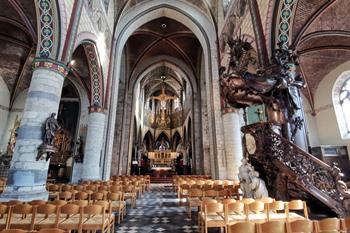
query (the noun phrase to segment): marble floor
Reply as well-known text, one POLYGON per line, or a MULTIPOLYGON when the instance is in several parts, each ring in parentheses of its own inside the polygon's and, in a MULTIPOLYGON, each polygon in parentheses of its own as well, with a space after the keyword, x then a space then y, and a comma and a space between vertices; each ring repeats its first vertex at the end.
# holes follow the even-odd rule
MULTIPOLYGON (((123 222, 120 225, 116 226, 116 233, 157 233, 161 232, 178 233, 187 233, 198 232, 197 221, 197 216, 193 208, 192 219, 189 218, 186 212, 185 207, 180 205, 175 193, 170 185, 162 184, 152 184, 150 191, 145 193, 142 198, 137 200, 137 204, 135 209, 133 209, 128 205, 127 215, 123 222)), ((221 232, 218 230, 214 229, 209 231, 210 233, 221 232)))

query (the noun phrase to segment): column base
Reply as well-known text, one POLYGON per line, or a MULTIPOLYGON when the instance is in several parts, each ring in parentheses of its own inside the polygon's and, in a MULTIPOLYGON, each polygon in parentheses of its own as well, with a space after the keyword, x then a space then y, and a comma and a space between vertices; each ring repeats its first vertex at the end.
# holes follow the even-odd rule
POLYGON ((34 200, 48 200, 48 193, 46 190, 26 191, 19 192, 17 191, 7 191, 5 190, 0 196, 0 202, 4 202, 12 200, 20 200, 24 202, 26 202, 34 200))

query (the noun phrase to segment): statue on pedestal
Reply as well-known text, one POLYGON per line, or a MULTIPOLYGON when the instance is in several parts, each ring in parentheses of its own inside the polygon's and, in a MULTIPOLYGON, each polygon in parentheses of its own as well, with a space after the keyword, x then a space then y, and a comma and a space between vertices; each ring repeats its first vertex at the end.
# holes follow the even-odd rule
POLYGON ((60 129, 60 127, 55 117, 57 113, 52 113, 50 117, 45 121, 45 127, 43 137, 43 143, 38 149, 38 155, 36 159, 39 160, 46 159, 47 162, 49 159, 57 150, 54 145, 54 141, 56 132, 60 129))

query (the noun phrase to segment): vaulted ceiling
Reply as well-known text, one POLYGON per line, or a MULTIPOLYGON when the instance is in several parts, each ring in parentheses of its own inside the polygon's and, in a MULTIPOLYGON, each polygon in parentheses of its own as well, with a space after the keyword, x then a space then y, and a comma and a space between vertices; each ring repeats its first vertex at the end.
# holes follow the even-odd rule
POLYGON ((314 108, 314 94, 319 84, 327 74, 341 64, 350 60, 350 22, 347 15, 350 10, 350 5, 348 0, 299 0, 297 6, 293 23, 292 33, 293 41, 293 45, 296 49, 300 57, 300 67, 304 77, 306 79, 308 86, 304 93, 314 108))
POLYGON ((5 82, 11 96, 10 99, 10 108, 14 100, 19 93, 28 87, 31 80, 31 73, 32 75, 31 66, 35 55, 36 33, 36 13, 34 3, 32 0, 6 0, 1 1, 0 14, 0 75, 5 82))
MULTIPOLYGON (((196 75, 199 71, 201 50, 201 46, 198 40, 195 36, 187 27, 180 23, 171 19, 165 17, 161 17, 145 24, 136 30, 131 36, 126 44, 127 60, 130 74, 141 64, 152 58, 160 56, 171 57, 181 61, 188 66, 191 71, 196 75)), ((165 76, 167 77, 166 81, 169 91, 179 96, 183 82, 174 71, 164 66, 161 66, 150 72, 146 76, 147 82, 144 82, 144 86, 148 93, 150 94, 160 90, 162 81, 160 76, 165 76)))

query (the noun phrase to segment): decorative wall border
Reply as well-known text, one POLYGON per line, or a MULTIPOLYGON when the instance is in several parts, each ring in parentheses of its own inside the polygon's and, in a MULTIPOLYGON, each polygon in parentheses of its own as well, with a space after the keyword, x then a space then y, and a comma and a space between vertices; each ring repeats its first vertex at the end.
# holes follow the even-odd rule
POLYGON ((99 107, 103 106, 103 92, 102 71, 101 66, 97 53, 97 48, 92 44, 83 44, 84 48, 87 58, 89 66, 90 75, 91 81, 91 101, 90 105, 93 106, 99 106, 99 107))
POLYGON ((293 21, 293 17, 298 0, 281 0, 280 3, 278 11, 276 26, 276 30, 275 45, 281 41, 286 48, 291 42, 290 40, 291 36, 291 30, 293 21))
POLYGON ((47 58, 51 57, 52 58, 56 58, 58 49, 57 46, 60 41, 59 28, 60 30, 59 24, 60 20, 58 16, 56 4, 56 0, 36 0, 36 6, 38 14, 37 19, 38 23, 38 48, 37 55, 38 57, 47 58))
POLYGON ((64 77, 66 77, 68 74, 68 68, 65 64, 49 59, 36 58, 33 63, 33 67, 34 69, 41 68, 49 69, 50 70, 58 73, 64 77))

